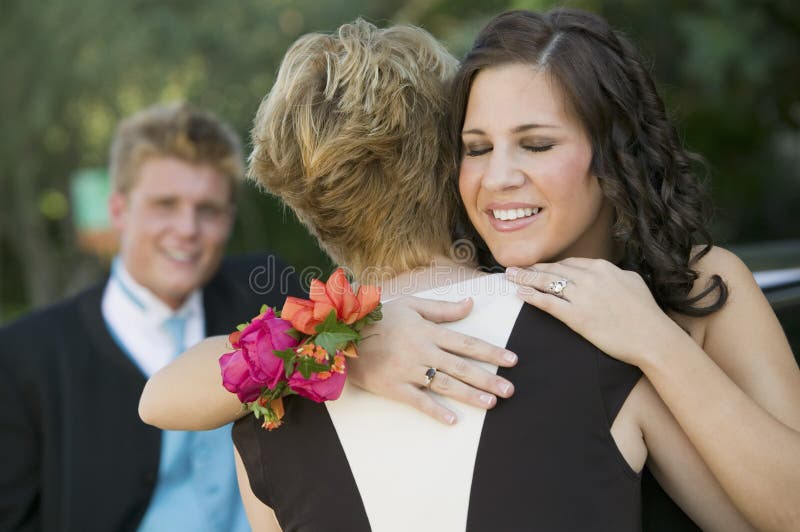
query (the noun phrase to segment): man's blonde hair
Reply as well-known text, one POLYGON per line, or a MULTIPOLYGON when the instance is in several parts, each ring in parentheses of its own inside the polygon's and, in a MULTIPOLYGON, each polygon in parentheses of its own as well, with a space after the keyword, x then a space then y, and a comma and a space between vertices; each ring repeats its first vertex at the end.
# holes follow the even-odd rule
POLYGON ((149 157, 174 157, 192 164, 208 164, 231 180, 232 187, 235 180, 240 179, 244 172, 243 158, 241 144, 237 135, 232 128, 210 113, 197 109, 186 103, 151 106, 123 120, 116 130, 110 153, 110 171, 113 189, 126 194, 135 184, 141 164, 149 157))
POLYGON ((316 237, 328 254, 359 277, 367 267, 393 268, 397 273, 429 263, 435 253, 448 253, 457 195, 451 177, 452 167, 444 120, 447 105, 446 88, 457 62, 426 30, 403 25, 380 30, 362 19, 340 27, 335 34, 310 34, 302 37, 286 52, 274 86, 259 108, 252 133, 253 148, 248 175, 284 201, 316 237))

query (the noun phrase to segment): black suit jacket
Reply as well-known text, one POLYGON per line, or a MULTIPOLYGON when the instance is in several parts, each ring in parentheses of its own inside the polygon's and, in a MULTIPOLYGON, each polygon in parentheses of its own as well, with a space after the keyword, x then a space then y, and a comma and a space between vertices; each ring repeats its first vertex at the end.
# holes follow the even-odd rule
MULTIPOLYGON (((156 481, 160 454, 160 431, 139 421, 137 404, 146 379, 132 361, 119 349, 107 330, 100 310, 105 282, 55 306, 34 313, 0 330, 0 531, 23 530, 72 531, 78 532, 135 530, 147 508, 156 481)), ((258 313, 261 303, 280 307, 286 294, 299 295, 295 277, 267 287, 265 281, 284 269, 273 256, 265 254, 227 261, 203 290, 207 335, 227 334, 258 313), (259 293, 251 287, 251 278, 260 283, 259 293), (257 267, 269 269, 259 277, 257 267)))

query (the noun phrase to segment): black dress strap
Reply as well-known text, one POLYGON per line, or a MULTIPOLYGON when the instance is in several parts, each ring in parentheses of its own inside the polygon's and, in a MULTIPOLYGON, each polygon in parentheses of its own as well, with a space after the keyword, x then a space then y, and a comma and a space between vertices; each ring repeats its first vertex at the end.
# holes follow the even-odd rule
POLYGON ((609 428, 613 425, 614 421, 633 388, 642 376, 641 370, 637 367, 617 360, 597 350, 597 361, 598 381, 609 428))

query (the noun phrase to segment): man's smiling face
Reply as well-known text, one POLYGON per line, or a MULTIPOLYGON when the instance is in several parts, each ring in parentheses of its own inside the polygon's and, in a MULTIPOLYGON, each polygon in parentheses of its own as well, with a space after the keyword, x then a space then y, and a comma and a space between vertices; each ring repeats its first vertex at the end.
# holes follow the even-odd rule
POLYGON ((204 285, 214 274, 220 263, 232 226, 234 211, 231 180, 209 164, 192 164, 174 157, 151 156, 143 161, 134 184, 127 193, 114 192, 110 200, 110 209, 113 223, 120 235, 120 255, 126 269, 136 281, 147 288, 173 309, 179 307, 193 290, 204 285))

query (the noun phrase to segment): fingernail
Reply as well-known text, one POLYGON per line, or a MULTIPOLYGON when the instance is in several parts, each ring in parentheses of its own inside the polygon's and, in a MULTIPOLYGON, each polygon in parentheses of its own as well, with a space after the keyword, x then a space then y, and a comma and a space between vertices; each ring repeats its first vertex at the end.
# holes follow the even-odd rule
POLYGON ((451 414, 446 414, 444 418, 446 423, 450 425, 452 425, 454 424, 456 420, 455 415, 451 414))
POLYGON ((515 364, 518 360, 518 358, 516 354, 512 352, 505 352, 503 356, 503 360, 507 363, 511 364, 515 364))
POLYGON ((479 398, 480 402, 486 405, 491 405, 495 402, 495 397, 492 395, 484 394, 480 394, 479 398))
POLYGON ((507 382, 500 384, 499 389, 500 387, 501 392, 504 397, 510 395, 513 390, 513 386, 510 382, 507 382))
POLYGON ((515 276, 519 271, 520 270, 516 267, 508 267, 505 272, 507 277, 515 276))

